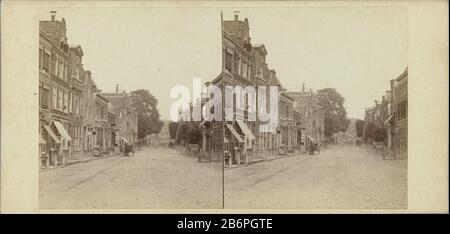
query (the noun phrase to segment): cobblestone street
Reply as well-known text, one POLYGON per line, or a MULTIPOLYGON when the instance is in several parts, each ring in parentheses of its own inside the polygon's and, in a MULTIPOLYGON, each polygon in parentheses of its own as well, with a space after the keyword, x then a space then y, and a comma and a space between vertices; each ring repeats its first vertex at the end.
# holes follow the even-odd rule
POLYGON ((365 148, 353 146, 330 146, 323 150, 320 155, 302 155, 289 157, 267 162, 254 163, 248 166, 225 171, 225 208, 257 208, 344 209, 407 209, 407 160, 383 160, 381 155, 365 148))
POLYGON ((145 148, 137 152, 135 156, 129 157, 117 156, 76 164, 61 168, 44 171, 40 172, 40 208, 127 208, 141 209, 150 208, 222 208, 222 163, 199 163, 195 157, 190 157, 172 149, 162 148, 157 149, 145 148))

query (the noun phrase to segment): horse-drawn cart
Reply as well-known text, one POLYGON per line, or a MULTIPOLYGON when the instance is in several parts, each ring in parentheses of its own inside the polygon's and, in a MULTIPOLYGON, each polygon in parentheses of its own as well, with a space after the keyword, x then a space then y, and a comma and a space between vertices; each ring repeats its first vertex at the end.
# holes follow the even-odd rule
POLYGON ((123 149, 124 155, 125 156, 130 156, 130 154, 131 152, 134 157, 134 146, 135 145, 126 143, 124 146, 124 151, 123 149))

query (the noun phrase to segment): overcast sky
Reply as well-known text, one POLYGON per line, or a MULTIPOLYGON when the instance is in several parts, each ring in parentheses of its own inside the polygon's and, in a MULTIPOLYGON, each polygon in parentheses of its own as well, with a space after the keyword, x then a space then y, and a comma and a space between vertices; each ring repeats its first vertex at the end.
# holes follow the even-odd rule
MULTIPOLYGON (((113 92, 117 83, 122 90, 148 89, 159 101, 159 107, 162 118, 169 119, 169 108, 175 100, 170 98, 170 89, 177 85, 185 85, 192 89, 192 77, 201 77, 203 82, 214 79, 221 71, 220 11, 223 11, 224 19, 230 21, 233 17, 233 10, 240 10, 240 19, 249 18, 251 43, 264 43, 268 51, 267 60, 271 69, 275 69, 282 84, 290 91, 299 91, 304 82, 307 89, 335 88, 345 97, 345 104, 349 117, 363 118, 365 108, 370 106, 389 89, 389 81, 402 73, 407 65, 408 20, 406 8, 378 7, 349 7, 345 8, 329 7, 304 7, 300 8, 251 8, 229 9, 207 8, 57 8, 57 19, 64 17, 66 21, 69 44, 80 44, 84 52, 83 62, 85 69, 91 70, 96 83, 104 92, 113 92)), ((50 14, 48 10, 41 10, 40 20, 50 20, 50 14)))

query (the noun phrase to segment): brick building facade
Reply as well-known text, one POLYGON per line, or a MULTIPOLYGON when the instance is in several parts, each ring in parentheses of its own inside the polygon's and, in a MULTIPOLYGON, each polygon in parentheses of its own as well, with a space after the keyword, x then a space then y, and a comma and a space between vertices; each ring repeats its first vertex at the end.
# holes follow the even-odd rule
MULTIPOLYGON (((69 45, 66 33, 67 29, 65 19, 57 20, 55 11, 51 11, 51 20, 39 22, 39 143, 41 167, 56 166, 64 165, 68 162, 85 159, 97 155, 108 154, 114 147, 113 141, 117 118, 116 114, 112 111, 108 99, 102 96, 93 79, 90 71, 84 69, 82 60, 84 54, 81 45, 69 45)), ((136 119, 128 126, 137 132, 137 117, 132 117, 136 119)))
MULTIPOLYGON (((393 154, 397 157, 407 157, 408 125, 408 91, 407 87, 408 75, 408 68, 406 68, 404 72, 398 77, 390 81, 390 90, 387 90, 385 95, 382 96, 381 101, 376 100, 375 105, 369 108, 366 108, 365 115, 365 126, 363 134, 363 138, 366 139, 369 131, 369 125, 373 124, 373 126, 380 128, 384 128, 386 133, 385 140, 382 142, 384 147, 389 150, 388 154, 393 154)), ((373 143, 374 139, 370 139, 367 143, 373 143)))

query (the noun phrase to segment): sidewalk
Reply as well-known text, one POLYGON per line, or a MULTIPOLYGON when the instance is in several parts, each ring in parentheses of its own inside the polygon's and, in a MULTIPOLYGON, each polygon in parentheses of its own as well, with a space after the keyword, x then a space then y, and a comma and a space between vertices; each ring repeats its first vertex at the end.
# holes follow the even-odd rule
POLYGON ((407 159, 407 156, 404 154, 398 153, 398 151, 394 158, 393 152, 389 149, 386 148, 386 146, 379 146, 367 144, 363 144, 361 147, 365 149, 366 151, 371 152, 377 154, 382 157, 383 157, 383 160, 403 160, 407 159))
POLYGON ((260 157, 256 158, 251 161, 249 161, 247 165, 245 164, 241 164, 240 166, 235 164, 231 165, 231 167, 225 167, 224 169, 226 170, 243 167, 248 166, 252 164, 263 162, 268 162, 280 159, 293 157, 306 154, 305 153, 305 152, 298 151, 300 152, 289 153, 285 155, 281 155, 277 154, 267 157, 268 158, 260 157))
POLYGON ((112 157, 118 156, 124 153, 122 152, 118 151, 120 152, 110 152, 110 154, 96 157, 92 156, 93 155, 86 156, 89 153, 84 153, 85 156, 80 157, 77 158, 66 162, 65 165, 54 166, 50 166, 45 168, 40 168, 41 171, 45 171, 54 169, 63 168, 71 165, 80 163, 84 163, 96 160, 112 157))

